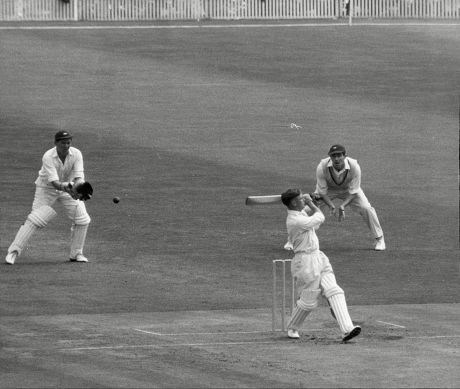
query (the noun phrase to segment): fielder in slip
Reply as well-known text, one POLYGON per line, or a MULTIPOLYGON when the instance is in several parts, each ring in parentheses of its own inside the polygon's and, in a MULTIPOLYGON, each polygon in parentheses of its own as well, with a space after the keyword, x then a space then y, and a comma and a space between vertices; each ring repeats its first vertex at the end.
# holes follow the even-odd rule
POLYGON ((347 157, 345 147, 341 145, 332 145, 328 153, 329 157, 321 160, 316 169, 316 185, 315 194, 319 195, 324 203, 330 208, 330 213, 338 217, 338 221, 342 221, 345 217, 345 207, 349 206, 360 214, 363 218, 375 239, 375 250, 382 251, 386 248, 384 239, 384 235, 376 212, 369 202, 361 187, 361 169, 357 160, 347 157), (342 201, 337 210, 333 202, 336 198, 342 201))
POLYGON ((300 336, 298 331, 306 318, 318 305, 321 294, 327 299, 342 332, 342 341, 346 342, 360 334, 362 328, 354 325, 350 317, 343 290, 337 284, 333 270, 328 258, 319 248, 319 241, 315 231, 324 222, 325 218, 322 212, 314 203, 308 194, 303 195, 300 189, 289 189, 281 195, 283 204, 288 208, 286 223, 289 240, 292 244, 295 255, 291 262, 291 271, 296 283, 297 297, 296 305, 291 318, 287 326, 289 338, 298 339, 300 336))

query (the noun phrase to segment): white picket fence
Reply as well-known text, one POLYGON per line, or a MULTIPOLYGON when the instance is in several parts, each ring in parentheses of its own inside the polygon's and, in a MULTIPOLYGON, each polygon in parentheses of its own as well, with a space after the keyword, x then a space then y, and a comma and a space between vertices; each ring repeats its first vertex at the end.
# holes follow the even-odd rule
MULTIPOLYGON (((131 21, 192 20, 208 19, 214 20, 263 19, 324 19, 338 18, 347 16, 347 0, 66 0, 0 0, 0 21, 63 21, 67 20, 80 21, 131 21)), ((351 8, 353 17, 360 18, 460 19, 460 0, 350 0, 354 2, 351 8)))

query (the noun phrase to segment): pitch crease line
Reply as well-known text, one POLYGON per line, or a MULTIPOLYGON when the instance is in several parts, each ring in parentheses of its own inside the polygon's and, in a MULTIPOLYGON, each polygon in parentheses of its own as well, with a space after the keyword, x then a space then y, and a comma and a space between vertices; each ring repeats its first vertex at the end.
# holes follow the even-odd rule
POLYGON ((378 323, 386 324, 392 326, 400 328, 405 328, 407 327, 396 324, 382 321, 377 320, 378 323))
MULTIPOLYGON (((237 331, 215 332, 182 332, 173 334, 169 333, 170 334, 164 334, 160 332, 156 332, 144 330, 142 330, 139 328, 134 328, 134 331, 143 332, 141 333, 160 336, 179 336, 202 335, 221 335, 244 334, 263 334, 271 332, 270 330, 262 331, 237 331)), ((309 331, 321 331, 321 328, 310 328, 309 331)))
MULTIPOLYGON (((153 335, 160 336, 179 336, 202 335, 215 335, 238 334, 249 334, 266 333, 270 333, 271 331, 270 330, 260 331, 240 331, 218 332, 203 332, 181 333, 162 333, 144 330, 135 328, 134 330, 140 332, 153 335)), ((322 329, 309 329, 309 331, 319 331, 322 329)))
POLYGON ((273 344, 278 342, 274 340, 272 341, 265 341, 259 342, 255 341, 241 342, 222 342, 200 343, 188 343, 166 344, 155 344, 133 345, 104 346, 92 347, 63 348, 59 349, 61 351, 75 351, 94 350, 117 349, 122 349, 145 348, 152 348, 175 347, 203 346, 229 345, 236 345, 259 344, 273 344))
POLYGON ((417 339, 427 339, 444 338, 460 338, 460 335, 441 335, 437 336, 411 336, 406 338, 417 339))

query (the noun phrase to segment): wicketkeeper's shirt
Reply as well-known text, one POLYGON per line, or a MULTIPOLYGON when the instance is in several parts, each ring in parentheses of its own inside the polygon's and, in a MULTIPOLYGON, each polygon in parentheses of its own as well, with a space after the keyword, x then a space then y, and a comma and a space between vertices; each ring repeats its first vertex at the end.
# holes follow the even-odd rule
POLYGON ((54 147, 43 154, 42 162, 42 166, 38 174, 38 177, 34 183, 38 186, 54 189, 51 183, 52 181, 70 182, 77 177, 84 179, 83 157, 81 152, 77 149, 73 147, 70 147, 64 163, 59 158, 56 147, 54 147))

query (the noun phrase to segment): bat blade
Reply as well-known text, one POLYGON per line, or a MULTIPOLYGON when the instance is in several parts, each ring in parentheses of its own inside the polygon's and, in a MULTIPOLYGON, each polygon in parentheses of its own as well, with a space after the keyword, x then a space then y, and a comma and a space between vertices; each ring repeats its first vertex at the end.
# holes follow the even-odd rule
POLYGON ((250 206, 259 205, 264 205, 281 204, 281 195, 264 195, 262 196, 248 196, 246 199, 246 205, 250 206))

